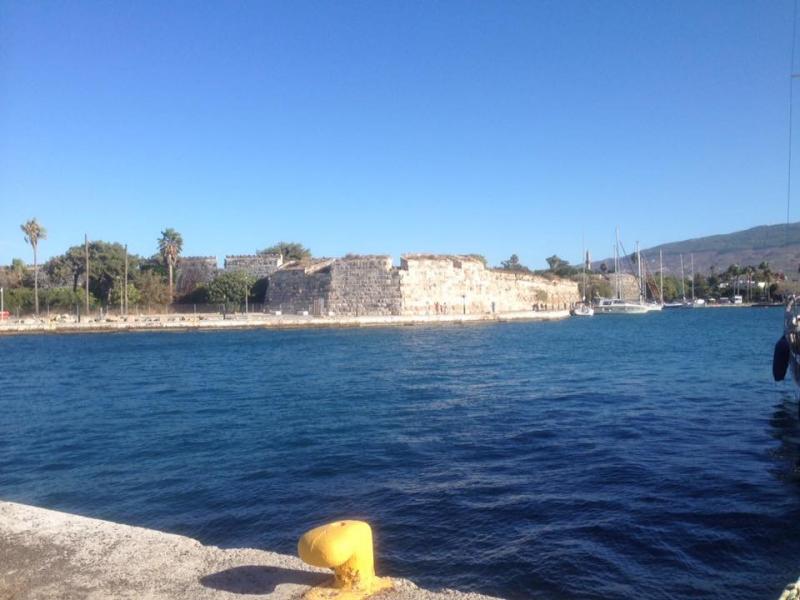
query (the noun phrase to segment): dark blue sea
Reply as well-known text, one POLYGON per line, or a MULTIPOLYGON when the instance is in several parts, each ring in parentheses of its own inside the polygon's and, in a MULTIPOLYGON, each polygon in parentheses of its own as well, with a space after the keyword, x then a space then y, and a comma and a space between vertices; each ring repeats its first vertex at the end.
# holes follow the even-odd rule
POLYGON ((0 338, 0 498, 183 534, 223 547, 254 547, 294 554, 298 537, 311 527, 340 518, 366 519, 374 526, 380 573, 408 577, 427 588, 450 587, 512 598, 773 599, 800 574, 800 431, 795 386, 771 381, 771 350, 782 329, 782 311, 774 309, 707 309, 635 316, 601 316, 557 322, 373 329, 51 335, 0 338))

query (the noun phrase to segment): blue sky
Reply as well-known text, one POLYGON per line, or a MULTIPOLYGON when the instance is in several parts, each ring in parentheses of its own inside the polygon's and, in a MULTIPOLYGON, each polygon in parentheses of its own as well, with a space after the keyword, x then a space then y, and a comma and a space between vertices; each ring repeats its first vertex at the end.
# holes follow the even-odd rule
MULTIPOLYGON (((494 264, 515 252, 529 266, 540 267, 551 253, 579 262, 582 238, 595 257, 608 256, 617 224, 629 248, 637 238, 645 246, 785 220, 788 104, 793 0, 753 2, 712 1, 336 2, 33 2, 0 0, 0 265, 17 256, 31 259, 18 225, 35 215, 50 231, 40 247, 44 259, 89 238, 127 243, 133 252, 151 255, 161 228, 174 227, 183 234, 187 255, 246 254, 280 240, 299 240, 319 255, 416 252, 482 253, 494 264)), ((800 220, 800 198, 793 201, 792 220, 800 220)))

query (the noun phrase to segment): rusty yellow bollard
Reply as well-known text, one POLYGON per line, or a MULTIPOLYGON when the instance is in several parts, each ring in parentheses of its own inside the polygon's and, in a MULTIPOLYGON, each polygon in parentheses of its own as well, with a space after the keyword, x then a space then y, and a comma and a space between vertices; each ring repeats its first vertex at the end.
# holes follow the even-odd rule
POLYGON ((315 528, 305 533, 298 542, 298 554, 303 561, 312 566, 330 568, 334 573, 333 581, 311 589, 305 596, 308 600, 357 600, 392 587, 391 579, 375 577, 374 567, 372 531, 367 522, 347 520, 332 523, 315 528))

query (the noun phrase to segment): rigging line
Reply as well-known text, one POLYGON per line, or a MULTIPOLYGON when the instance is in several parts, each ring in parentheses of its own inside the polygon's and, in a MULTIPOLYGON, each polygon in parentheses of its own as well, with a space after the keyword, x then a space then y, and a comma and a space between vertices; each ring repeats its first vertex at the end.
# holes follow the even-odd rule
POLYGON ((789 116, 788 147, 788 163, 787 186, 787 206, 785 236, 785 245, 788 244, 788 232, 790 220, 791 187, 792 171, 792 144, 793 122, 793 94, 794 80, 798 75, 794 73, 795 60, 796 38, 797 7, 798 1, 794 0, 793 7, 791 56, 790 61, 789 94, 789 116))

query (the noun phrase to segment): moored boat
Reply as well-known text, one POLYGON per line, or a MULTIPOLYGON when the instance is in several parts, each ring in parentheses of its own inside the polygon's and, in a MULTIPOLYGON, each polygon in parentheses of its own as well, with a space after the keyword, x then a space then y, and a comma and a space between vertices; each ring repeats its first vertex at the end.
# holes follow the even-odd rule
POLYGON ((645 305, 634 302, 628 302, 621 299, 601 299, 599 303, 595 305, 595 314, 645 314, 650 311, 645 305))
POLYGON ((591 305, 585 303, 578 303, 571 309, 570 314, 573 316, 581 317, 592 316, 594 315, 594 310, 591 305))
POLYGON ((780 381, 784 379, 789 369, 795 382, 800 387, 800 307, 797 303, 798 297, 790 296, 786 301, 784 316, 784 332, 775 345, 773 360, 773 376, 776 381, 780 381))

